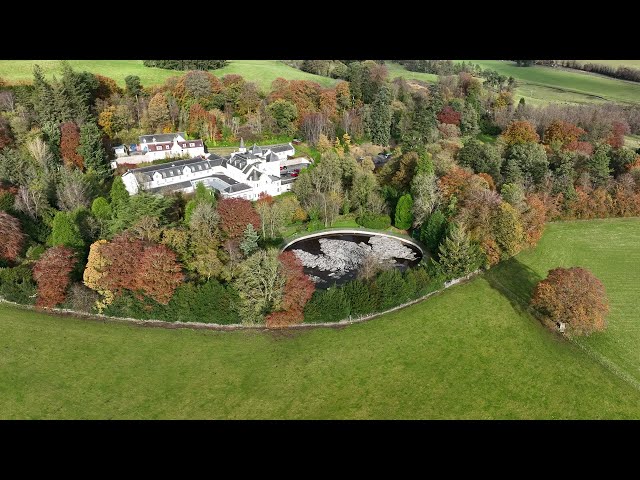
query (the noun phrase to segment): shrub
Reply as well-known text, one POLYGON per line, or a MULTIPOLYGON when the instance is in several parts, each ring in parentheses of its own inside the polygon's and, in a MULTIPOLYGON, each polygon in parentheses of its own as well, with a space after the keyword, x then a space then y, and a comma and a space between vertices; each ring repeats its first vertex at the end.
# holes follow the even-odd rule
POLYGON ((67 288, 70 282, 70 275, 77 263, 76 254, 71 248, 62 246, 58 246, 47 249, 36 263, 33 272, 33 277, 38 286, 37 300, 36 304, 41 307, 50 308, 64 302, 67 288))
POLYGON ((588 270, 580 267, 557 268, 550 271, 547 277, 536 285, 531 301, 531 305, 546 317, 556 324, 563 322, 567 324, 569 333, 577 335, 588 335, 606 328, 606 315, 609 311, 609 304, 604 286, 601 281, 588 270))
POLYGON ((345 294, 343 289, 335 286, 323 291, 316 291, 309 302, 306 305, 304 311, 304 321, 308 323, 316 323, 340 321, 348 317, 350 313, 350 308, 349 301, 345 294))
POLYGON ((9 301, 27 305, 34 304, 36 295, 36 286, 33 280, 31 270, 28 266, 23 265, 13 268, 4 268, 0 269, 0 296, 9 301))
POLYGON ((385 214, 377 215, 369 213, 366 213, 356 219, 356 222, 361 226, 366 228, 382 230, 391 227, 391 220, 390 216, 385 214))
POLYGON ((375 292, 377 309, 380 311, 388 309, 404 303, 412 298, 413 294, 410 289, 401 272, 397 269, 392 269, 380 273, 374 282, 373 289, 375 292))
POLYGON ((233 324, 240 323, 240 319, 235 309, 238 298, 237 292, 231 287, 226 287, 216 280, 212 279, 201 285, 197 285, 192 283, 184 284, 177 288, 170 302, 159 314, 158 319, 182 322, 194 321, 207 323, 226 324, 233 324))
POLYGON ((374 299, 371 294, 368 284, 360 280, 354 280, 347 283, 343 286, 345 296, 350 301, 350 314, 354 316, 360 316, 369 314, 375 311, 375 306, 374 299))

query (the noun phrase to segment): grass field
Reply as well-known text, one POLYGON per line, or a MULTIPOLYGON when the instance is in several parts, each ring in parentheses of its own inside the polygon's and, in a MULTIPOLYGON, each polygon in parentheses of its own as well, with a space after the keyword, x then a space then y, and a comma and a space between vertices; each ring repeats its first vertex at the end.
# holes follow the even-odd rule
MULTIPOLYGON (((228 66, 211 72, 220 77, 226 74, 238 74, 243 76, 246 80, 255 82, 264 90, 268 90, 272 81, 281 76, 289 80, 298 79, 313 80, 324 86, 330 86, 336 83, 336 80, 308 73, 288 66, 276 60, 231 60, 228 66)), ((124 78, 129 75, 136 75, 140 77, 142 85, 146 87, 161 84, 169 77, 183 74, 184 72, 164 69, 145 67, 141 60, 69 60, 70 64, 75 70, 101 74, 114 79, 120 86, 124 86, 124 78)), ((0 77, 10 82, 26 81, 30 82, 33 78, 32 70, 34 64, 40 64, 47 78, 52 78, 54 74, 60 75, 60 62, 56 60, 0 60, 0 77)))
MULTIPOLYGON (((636 219, 611 219, 602 220, 567 222, 550 224, 546 233, 535 251, 525 252, 517 257, 518 262, 531 271, 535 278, 544 278, 550 268, 558 267, 582 266, 590 269, 605 285, 611 305, 608 328, 606 332, 581 339, 581 343, 600 356, 613 363, 620 369, 640 382, 640 221, 636 219)), ((528 298, 533 285, 529 282, 522 281, 515 290, 520 296, 528 298)), ((499 268, 495 273, 504 277, 503 270, 499 268)), ((509 272, 509 265, 504 264, 504 272, 509 272)), ((513 277, 508 273, 505 277, 513 277)))
POLYGON ((57 317, 0 305, 0 418, 640 418, 640 392, 574 345, 547 331, 522 308, 533 283, 553 265, 587 265, 606 283, 612 306, 609 330, 581 342, 631 373, 637 372, 639 335, 637 307, 640 290, 640 220, 628 220, 552 223, 536 251, 527 252, 467 284, 456 286, 422 303, 365 323, 344 328, 291 332, 222 332, 158 329, 57 317))
POLYGON ((418 80, 432 83, 437 82, 438 76, 433 74, 418 72, 409 71, 403 66, 397 63, 387 61, 386 64, 388 71, 388 78, 392 80, 399 77, 405 78, 407 80, 418 80))
POLYGON ((599 103, 608 101, 622 103, 640 103, 640 84, 587 73, 575 70, 566 70, 540 66, 524 67, 519 67, 513 62, 494 60, 467 60, 498 72, 504 75, 512 76, 518 80, 520 85, 517 90, 516 101, 522 96, 526 102, 534 104, 553 102, 568 103, 599 103))
POLYGON ((576 60, 580 63, 584 64, 591 63, 607 65, 614 66, 612 67, 624 66, 632 68, 640 68, 640 60, 576 60))

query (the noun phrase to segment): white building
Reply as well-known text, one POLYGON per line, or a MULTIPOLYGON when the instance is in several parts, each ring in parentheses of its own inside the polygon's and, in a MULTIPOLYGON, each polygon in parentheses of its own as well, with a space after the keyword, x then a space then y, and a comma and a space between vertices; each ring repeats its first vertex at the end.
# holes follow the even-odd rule
POLYGON ((124 145, 113 148, 117 157, 116 161, 111 163, 114 169, 118 164, 137 164, 151 162, 155 160, 168 158, 183 157, 191 158, 205 154, 203 141, 201 139, 193 140, 185 140, 186 135, 184 132, 144 135, 139 137, 139 144, 131 146, 136 148, 129 153, 124 145))
POLYGON ((296 153, 292 144, 261 146, 254 145, 251 149, 246 149, 242 140, 239 150, 226 157, 212 154, 195 158, 128 170, 121 178, 130 194, 134 195, 141 190, 160 193, 168 193, 178 191, 189 193, 193 191, 198 182, 202 182, 209 188, 216 190, 224 197, 255 200, 263 193, 274 196, 290 190, 299 170, 307 167, 310 161, 305 158, 295 159, 286 159, 296 153))

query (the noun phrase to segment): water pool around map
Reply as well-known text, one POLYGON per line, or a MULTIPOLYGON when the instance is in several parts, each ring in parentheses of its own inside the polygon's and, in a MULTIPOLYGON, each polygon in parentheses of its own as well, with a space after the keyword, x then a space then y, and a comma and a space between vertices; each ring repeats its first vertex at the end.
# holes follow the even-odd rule
POLYGON ((358 271, 369 254, 379 262, 403 271, 418 264, 422 258, 422 252, 416 245, 390 236, 385 236, 362 232, 364 233, 329 233, 296 241, 286 247, 284 251, 293 251, 303 264, 305 273, 311 277, 319 288, 326 288, 334 284, 340 285, 357 277, 358 271))

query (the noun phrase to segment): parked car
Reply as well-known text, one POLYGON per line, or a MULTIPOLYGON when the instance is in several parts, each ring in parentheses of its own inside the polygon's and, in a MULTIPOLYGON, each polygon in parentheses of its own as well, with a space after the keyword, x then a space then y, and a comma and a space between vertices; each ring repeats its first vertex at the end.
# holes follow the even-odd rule
POLYGON ((293 172, 292 174, 291 172, 291 177, 297 177, 298 175, 298 173, 297 172, 293 172))

